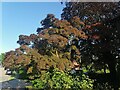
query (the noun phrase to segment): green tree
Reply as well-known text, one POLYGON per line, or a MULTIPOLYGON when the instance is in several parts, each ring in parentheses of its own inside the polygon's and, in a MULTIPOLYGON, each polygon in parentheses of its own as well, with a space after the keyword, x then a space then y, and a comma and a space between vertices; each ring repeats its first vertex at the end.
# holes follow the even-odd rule
POLYGON ((3 53, 1 53, 0 58, 0 63, 3 63, 5 56, 5 54, 3 53))

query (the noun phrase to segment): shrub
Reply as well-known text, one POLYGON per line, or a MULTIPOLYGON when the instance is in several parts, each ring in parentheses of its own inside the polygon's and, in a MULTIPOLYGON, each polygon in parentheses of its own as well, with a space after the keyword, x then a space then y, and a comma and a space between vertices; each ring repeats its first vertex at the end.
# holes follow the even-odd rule
POLYGON ((89 90, 93 88, 93 80, 89 79, 88 76, 84 75, 86 74, 80 73, 83 75, 71 75, 67 72, 60 71, 57 69, 50 69, 50 70, 43 74, 41 76, 39 79, 36 79, 32 81, 33 87, 39 89, 45 89, 50 88, 54 89, 52 88, 67 89, 65 88, 70 89, 82 89, 84 90, 89 89, 89 90))

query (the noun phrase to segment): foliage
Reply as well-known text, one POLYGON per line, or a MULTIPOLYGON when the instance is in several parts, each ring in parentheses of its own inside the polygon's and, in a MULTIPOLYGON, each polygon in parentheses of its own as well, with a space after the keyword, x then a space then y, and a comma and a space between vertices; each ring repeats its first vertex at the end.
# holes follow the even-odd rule
MULTIPOLYGON (((36 76, 36 75, 40 76, 39 75, 42 71, 46 71, 47 70, 52 66, 55 68, 59 68, 61 70, 66 71, 70 70, 72 65, 71 61, 70 61, 67 59, 61 56, 64 56, 61 54, 59 54, 60 57, 55 56, 57 55, 51 56, 43 55, 39 54, 36 50, 25 48, 28 49, 27 54, 16 55, 14 54, 18 52, 13 52, 15 53, 11 52, 8 59, 8 57, 6 57, 6 58, 3 65, 7 68, 9 68, 18 72, 20 75, 21 76, 24 78, 34 79, 36 76), (26 76, 26 77, 23 76, 27 75, 26 76)), ((8 55, 8 53, 5 54, 8 55)))
MULTIPOLYGON (((119 32, 120 26, 120 3, 116 2, 110 2, 106 3, 100 2, 102 3, 94 2, 66 2, 66 6, 63 10, 62 17, 63 20, 67 20, 74 26, 78 28, 77 24, 73 25, 75 24, 72 24, 73 21, 74 20, 70 21, 74 16, 78 16, 79 17, 81 21, 83 21, 85 25, 82 27, 84 30, 85 34, 89 35, 87 36, 89 37, 85 40, 83 40, 79 39, 81 43, 80 47, 77 47, 80 49, 81 53, 81 55, 82 63, 86 63, 87 65, 91 63, 93 63, 92 67, 93 67, 96 69, 102 69, 107 66, 107 68, 109 68, 111 76, 110 80, 113 82, 114 88, 115 90, 118 86, 118 78, 117 73, 118 73, 120 69, 116 70, 116 67, 118 63, 117 59, 120 57, 120 46, 119 48, 120 42, 120 30, 119 32)), ((81 28, 80 26, 79 28, 81 28)))
MULTIPOLYGON (((6 68, 10 68, 17 71, 22 67, 26 69, 24 71, 28 73, 29 74, 34 76, 35 73, 33 72, 42 73, 40 72, 48 69, 48 68, 52 66, 61 70, 66 71, 70 70, 72 67, 72 63, 70 60, 70 55, 71 57, 69 50, 65 50, 70 48, 65 48, 70 45, 68 45, 68 41, 71 36, 71 34, 74 34, 77 39, 80 38, 84 38, 82 39, 88 38, 82 30, 80 31, 76 28, 73 27, 68 21, 64 20, 60 20, 54 17, 49 14, 43 21, 42 19, 42 24, 44 24, 42 30, 42 31, 37 30, 38 34, 31 34, 30 36, 24 35, 20 35, 18 40, 17 43, 21 46, 14 51, 11 51, 6 53, 5 60, 3 64, 6 68), (34 65, 32 64, 33 60, 36 64, 34 65), (51 23, 49 27, 46 25, 48 24, 51 23), (55 19, 51 22, 50 22, 52 17, 52 19, 55 19), (34 71, 34 69, 35 67, 36 71, 34 71), (48 20, 48 23, 44 23, 47 22, 48 20)), ((77 49, 77 53, 80 54, 80 51, 78 50, 77 49)))
MULTIPOLYGON (((21 46, 14 51, 10 51, 5 54, 5 59, 2 65, 6 67, 6 68, 10 68, 14 70, 19 72, 19 74, 24 75, 22 74, 26 75, 29 79, 36 79, 34 85, 37 81, 37 83, 35 87, 45 88, 43 87, 50 87, 52 88, 53 83, 55 84, 55 88, 58 88, 61 82, 55 83, 54 79, 53 78, 55 77, 49 78, 49 77, 51 73, 49 72, 45 72, 51 67, 57 68, 62 71, 59 74, 60 77, 64 76, 66 78, 71 82, 73 82, 73 84, 63 80, 65 83, 63 85, 70 87, 75 83, 77 83, 76 85, 81 87, 78 88, 82 88, 85 87, 81 85, 82 82, 75 82, 78 77, 77 76, 73 78, 66 73, 64 72, 71 70, 73 66, 73 62, 71 61, 76 60, 81 66, 87 66, 88 65, 89 70, 87 68, 86 71, 87 72, 92 69, 95 69, 95 71, 98 71, 102 69, 108 68, 110 72, 111 76, 111 81, 117 81, 116 75, 120 72, 119 67, 116 71, 117 64, 119 64, 120 48, 120 30, 119 32, 120 26, 120 18, 119 14, 120 10, 120 6, 119 3, 111 3, 113 2, 106 3, 102 3, 82 2, 84 3, 76 2, 67 2, 65 8, 63 9, 62 18, 61 20, 57 19, 53 14, 48 14, 45 19, 44 18, 41 22, 42 27, 37 28, 37 34, 32 34, 28 36, 26 35, 20 35, 18 40, 17 42, 21 46), (45 76, 48 75, 49 80, 49 84, 46 84, 50 86, 45 86, 47 81, 48 80, 44 79, 37 80, 36 78, 45 76), (40 85, 38 84, 41 83, 40 85)), ((60 71, 55 71, 55 73, 53 69, 53 74, 57 79, 56 74, 60 71)), ((83 85, 86 87, 89 87, 85 84, 82 84, 83 85)), ((115 87, 116 83, 114 83, 115 87)), ((59 77, 58 80, 60 80, 59 77)))
POLYGON ((35 88, 40 89, 50 88, 54 89, 52 88, 62 89, 60 88, 65 89, 81 89, 85 90, 88 89, 92 89, 93 85, 93 83, 92 85, 93 81, 87 77, 87 76, 83 74, 78 76, 76 75, 77 76, 73 76, 69 74, 62 71, 59 71, 59 69, 55 69, 51 70, 50 68, 50 70, 42 75, 41 76, 39 79, 36 79, 32 81, 33 84, 35 88))
POLYGON ((80 20, 84 22, 82 29, 88 37, 86 40, 84 40, 80 38, 78 41, 81 44, 77 47, 80 49, 82 62, 87 64, 94 63, 93 65, 95 68, 97 64, 97 68, 98 67, 104 68, 102 66, 106 67, 104 66, 107 64, 111 74, 115 74, 116 73, 116 69, 115 68, 117 64, 117 61, 116 56, 119 57, 119 50, 120 38, 119 38, 120 33, 119 29, 120 29, 119 23, 120 23, 119 17, 120 18, 119 13, 120 15, 120 10, 119 6, 120 6, 118 2, 110 2, 106 3, 100 2, 102 3, 94 2, 66 2, 66 6, 63 10, 62 17, 63 20, 68 20, 73 26, 78 28, 78 26, 80 26, 79 22, 80 20), (74 17, 74 16, 79 18, 81 19, 74 18, 74 20, 70 19, 74 17), (75 24, 72 23, 75 22, 75 24), (98 8, 95 8, 96 7, 98 8))
POLYGON ((5 54, 3 53, 1 53, 0 58, 0 63, 3 63, 5 56, 5 54))
POLYGON ((119 3, 117 2, 106 2, 108 3, 100 2, 78 2, 80 1, 72 2, 69 1, 65 3, 66 5, 66 6, 63 10, 63 12, 61 16, 62 16, 62 19, 69 20, 73 17, 76 16, 77 16, 87 23, 88 24, 89 24, 101 21, 112 18, 117 17, 115 16, 119 15, 120 10, 119 5, 119 3))

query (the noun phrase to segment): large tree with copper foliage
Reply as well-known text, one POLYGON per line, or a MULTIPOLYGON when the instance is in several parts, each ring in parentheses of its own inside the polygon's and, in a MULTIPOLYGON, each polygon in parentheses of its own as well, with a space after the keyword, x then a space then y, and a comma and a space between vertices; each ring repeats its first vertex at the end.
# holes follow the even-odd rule
MULTIPOLYGON (((86 40, 79 39, 79 41, 81 44, 79 48, 81 52, 82 62, 88 63, 86 62, 91 61, 87 64, 90 64, 90 62, 93 62, 93 65, 91 65, 95 68, 99 68, 108 67, 110 71, 110 78, 112 83, 113 81, 113 86, 115 90, 118 89, 118 80, 119 74, 118 76, 119 71, 119 67, 118 69, 120 62, 119 58, 120 56, 120 19, 120 6, 119 2, 81 2, 68 2, 67 1, 66 6, 63 10, 62 17, 63 20, 68 20, 68 21, 75 16, 77 16, 83 21, 85 25, 84 26, 86 27, 75 27, 79 29, 83 28, 82 29, 88 37, 86 40), (88 61, 83 61, 86 59, 88 61)), ((76 23, 75 25, 77 25, 76 23)), ((103 79, 104 81, 104 78, 103 79)))
MULTIPOLYGON (((19 36, 19 40, 16 42, 21 46, 14 51, 7 52, 5 58, 3 65, 7 68, 11 68, 12 70, 19 71, 19 69, 24 69, 25 72, 30 75, 30 78, 35 78, 34 74, 39 74, 46 71, 47 70, 51 67, 58 68, 63 71, 67 71, 71 70, 74 66, 72 62, 71 61, 71 54, 68 49, 67 47, 68 45, 68 40, 71 36, 71 34, 75 35, 77 40, 78 39, 80 38, 85 39, 88 37, 87 36, 82 30, 80 31, 76 28, 71 25, 67 20, 60 20, 56 18, 55 18, 53 14, 48 14, 46 18, 45 19, 41 21, 41 23, 43 27, 38 28, 37 30, 37 34, 32 34, 29 36, 25 35, 21 35, 19 36), (35 68, 37 69, 34 69, 35 68)), ((78 20, 78 24, 82 26, 85 24, 79 20, 81 19, 74 17, 72 18, 78 20)), ((77 50, 78 56, 77 58, 79 59, 80 57, 80 52, 81 51, 77 50)), ((25 75, 25 73, 22 74, 25 75)))
MULTIPOLYGON (((70 70, 74 68, 76 70, 80 67, 85 67, 89 69, 93 72, 99 70, 104 69, 104 72, 106 73, 106 68, 110 69, 110 73, 108 76, 104 76, 110 79, 111 86, 117 90, 118 88, 118 74, 120 66, 120 62, 119 58, 120 54, 120 30, 119 32, 120 26, 120 8, 119 3, 114 3, 112 2, 108 3, 104 3, 74 2, 66 2, 66 6, 63 10, 63 12, 61 16, 62 18, 61 20, 57 19, 53 14, 48 14, 46 18, 41 21, 41 23, 42 27, 37 28, 37 34, 31 34, 30 36, 24 35, 20 35, 18 40, 17 43, 20 44, 20 48, 18 48, 14 51, 7 52, 3 64, 6 68, 10 68, 16 71, 19 71, 20 69, 25 71, 22 75, 28 75, 30 79, 34 79, 38 77, 41 73, 43 73, 49 69, 51 67, 57 68, 65 72, 70 70)), ((88 72, 88 75, 92 78, 96 77, 97 82, 102 82, 101 86, 95 84, 96 88, 105 89, 107 90, 111 88, 107 86, 106 79, 101 75, 97 75, 90 72, 90 75, 88 72)), ((19 73, 21 74, 21 72, 17 72, 19 73)))
MULTIPOLYGON (((78 17, 74 17, 70 20, 72 21, 73 20, 72 24, 77 26, 75 27, 71 25, 71 23, 66 20, 60 20, 56 18, 55 17, 53 14, 48 14, 46 18, 45 19, 41 21, 42 27, 39 27, 37 30, 37 34, 32 34, 29 36, 25 35, 21 35, 19 36, 19 40, 16 42, 21 46, 18 48, 14 50, 16 51, 11 51, 6 53, 5 58, 3 65, 5 68, 9 68, 13 71, 16 71, 19 75, 20 77, 18 78, 25 78, 31 80, 32 80, 41 87, 39 82, 35 81, 39 78, 39 79, 43 77, 43 75, 51 70, 51 68, 58 68, 61 72, 62 78, 63 76, 64 80, 62 79, 58 76, 57 78, 61 79, 59 82, 56 78, 54 82, 58 81, 56 82, 61 83, 62 80, 64 81, 68 80, 72 81, 70 80, 70 76, 72 80, 72 76, 70 75, 69 77, 67 74, 70 70, 70 73, 73 74, 77 71, 71 71, 74 67, 75 70, 77 64, 77 68, 79 68, 79 66, 78 62, 74 61, 75 59, 78 60, 80 59, 80 50, 77 48, 76 43, 75 41, 73 45, 73 40, 74 41, 79 40, 79 38, 86 39, 89 37, 81 30, 80 32, 76 27, 83 26, 84 26, 84 24, 78 17), (75 53, 71 51, 74 50, 75 50, 75 53), (63 75, 67 75, 67 76, 64 77, 63 75), (78 55, 76 55, 74 59, 74 56, 76 54, 78 55), (71 47, 73 46, 73 49, 71 47)), ((68 88, 63 85, 67 85, 70 84, 69 88, 76 88, 79 87, 79 89, 82 88, 92 88, 92 82, 94 82, 81 72, 80 78, 78 78, 76 75, 76 78, 74 76, 73 80, 74 82, 74 78, 76 79, 80 79, 81 83, 78 83, 80 82, 76 80, 75 82, 69 83, 68 81, 61 86, 60 87, 68 88), (74 87, 73 84, 76 84, 74 87)), ((51 88, 54 88, 55 86, 51 86, 51 88)), ((53 80, 52 80, 50 84, 51 85, 52 81, 54 84, 53 80)), ((43 81, 47 80, 48 79, 44 79, 43 81)), ((51 77, 49 81, 52 79, 52 78, 51 77)), ((44 88, 46 86, 45 84, 44 88)), ((46 77, 47 78, 50 76, 46 77)), ((58 83, 55 83, 56 86, 56 84, 58 83)))

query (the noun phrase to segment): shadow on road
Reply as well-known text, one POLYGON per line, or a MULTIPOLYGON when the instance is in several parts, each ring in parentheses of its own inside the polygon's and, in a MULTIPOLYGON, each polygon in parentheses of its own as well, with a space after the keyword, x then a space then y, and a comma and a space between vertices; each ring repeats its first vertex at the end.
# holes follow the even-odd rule
POLYGON ((1 85, 2 83, 2 89, 0 90, 25 90, 25 86, 30 86, 30 83, 28 83, 23 80, 18 79, 14 79, 12 80, 7 81, 3 82, 0 82, 1 85))

